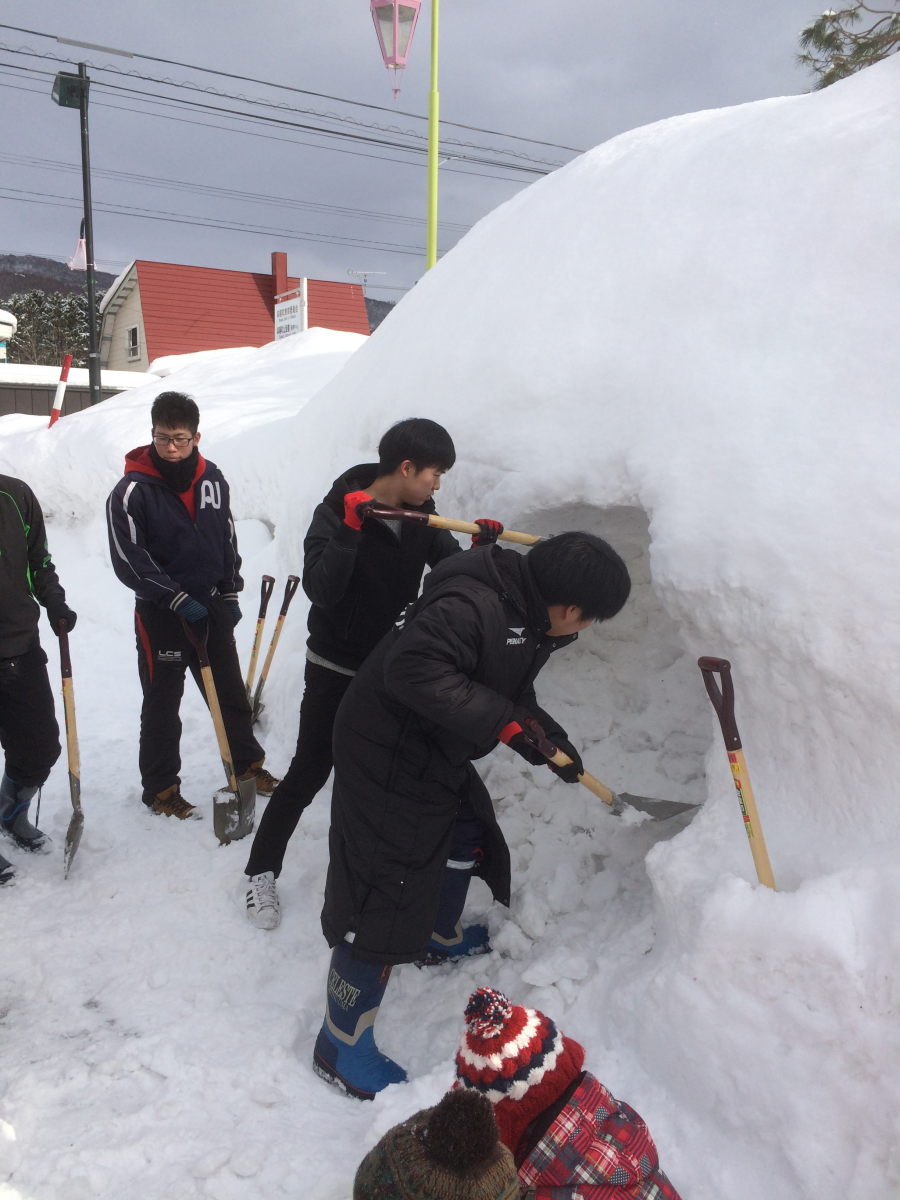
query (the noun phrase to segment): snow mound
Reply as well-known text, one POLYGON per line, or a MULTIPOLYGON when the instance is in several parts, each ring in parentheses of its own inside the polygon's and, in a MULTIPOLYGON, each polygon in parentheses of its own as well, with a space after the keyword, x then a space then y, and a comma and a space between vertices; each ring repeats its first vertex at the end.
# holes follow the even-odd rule
POLYGON ((25 475, 50 516, 86 521, 102 510, 107 495, 121 474, 125 452, 150 440, 149 409, 153 398, 162 391, 181 390, 196 399, 201 409, 202 450, 224 470, 233 490, 235 518, 252 517, 276 524, 285 482, 281 473, 289 469, 297 453, 282 431, 313 395, 328 383, 367 338, 357 334, 316 328, 261 348, 229 349, 160 359, 166 377, 156 378, 91 408, 66 417, 49 430, 45 417, 0 416, 0 473, 25 475))
MULTIPOLYGON (((348 1200, 357 1161, 391 1124, 437 1098, 448 1083, 467 993, 486 982, 544 1010, 587 1048, 587 1066, 648 1119, 666 1170, 688 1200, 886 1200, 899 1190, 896 961, 900 950, 900 814, 890 769, 898 751, 897 525, 898 221, 895 192, 900 57, 818 93, 680 117, 614 139, 527 190, 480 222, 368 339, 321 332, 203 362, 41 431, 20 417, 0 419, 0 470, 24 474, 54 517, 50 542, 80 622, 73 638, 87 827, 71 877, 63 884, 57 856, 25 863, 6 906, 0 1023, 8 1069, 0 1086, 0 1198, 135 1197, 348 1200), (298 571, 310 512, 339 470, 371 456, 385 426, 407 415, 430 415, 452 429, 460 457, 439 496, 441 512, 541 533, 580 526, 606 535, 628 560, 636 585, 627 609, 557 657, 539 679, 539 697, 584 747, 587 766, 617 790, 705 802, 694 822, 615 818, 583 788, 567 786, 501 748, 482 765, 512 851, 515 893, 508 911, 473 886, 467 917, 486 916, 496 954, 432 971, 396 969, 378 1024, 378 1041, 413 1077, 369 1106, 351 1104, 316 1080, 308 1066, 322 1011, 327 952, 317 926, 327 860, 328 794, 304 813, 280 883, 286 913, 279 931, 261 936, 241 914, 245 846, 216 847, 210 821, 175 828, 141 810, 136 769, 138 694, 128 596, 111 575, 100 511, 127 449, 145 438, 150 398, 176 386, 198 397, 206 448, 231 479, 251 609, 261 572, 298 571), (779 892, 757 886, 723 750, 695 661, 702 652, 733 660, 740 726, 779 892)), ((304 636, 298 596, 270 680, 261 732, 274 771, 286 768, 296 730, 304 636)), ((185 792, 208 810, 220 768, 206 710, 189 684, 184 706, 185 792)), ((46 824, 59 843, 68 819, 64 764, 45 788, 46 824)), ((237 630, 244 662, 253 628, 249 618, 237 630)))

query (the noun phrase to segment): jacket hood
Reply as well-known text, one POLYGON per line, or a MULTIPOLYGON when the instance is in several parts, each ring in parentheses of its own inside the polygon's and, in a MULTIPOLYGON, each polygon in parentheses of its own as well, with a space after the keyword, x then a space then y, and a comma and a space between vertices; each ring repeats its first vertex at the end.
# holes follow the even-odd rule
MULTIPOLYGON (((165 485, 165 482, 150 458, 150 444, 132 449, 125 455, 124 475, 135 472, 147 475, 165 485)), ((196 483, 201 478, 208 463, 198 451, 198 463, 192 483, 196 483)))
POLYGON ((459 577, 472 577, 489 586, 502 597, 507 597, 525 615, 532 630, 540 637, 551 627, 547 605, 536 588, 525 556, 515 551, 502 549, 495 545, 472 549, 462 554, 454 555, 440 563, 425 577, 423 592, 459 577))
MULTIPOLYGON (((344 513, 344 495, 360 490, 367 491, 378 476, 378 463, 357 464, 333 481, 332 487, 323 502, 343 519, 344 513)), ((432 513, 436 511, 433 498, 418 506, 404 506, 411 510, 432 513)))

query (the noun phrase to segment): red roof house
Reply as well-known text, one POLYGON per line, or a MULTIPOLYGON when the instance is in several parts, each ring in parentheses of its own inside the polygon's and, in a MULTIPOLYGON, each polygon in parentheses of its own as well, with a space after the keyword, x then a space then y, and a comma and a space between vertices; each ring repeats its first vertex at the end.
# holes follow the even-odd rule
MULTIPOLYGON (((261 346, 275 339, 274 318, 275 298, 300 286, 301 279, 287 276, 287 254, 272 253, 272 273, 264 274, 137 260, 130 264, 109 289, 101 305, 101 365, 104 369, 146 371, 153 360, 168 355, 241 346, 261 346)), ((370 330, 362 288, 357 284, 307 279, 308 325, 369 335, 370 330)))

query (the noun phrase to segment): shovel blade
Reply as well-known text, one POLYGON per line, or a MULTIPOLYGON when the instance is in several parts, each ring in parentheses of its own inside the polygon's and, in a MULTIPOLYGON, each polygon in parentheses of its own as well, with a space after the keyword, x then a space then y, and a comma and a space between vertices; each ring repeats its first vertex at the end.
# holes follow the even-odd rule
POLYGON ((67 831, 64 848, 64 878, 68 877, 70 867, 79 846, 83 832, 84 818, 83 812, 79 809, 73 813, 67 831))
POLYGON ((645 812, 652 816, 654 820, 666 820, 698 809, 699 805, 690 804, 644 797, 619 792, 619 798, 625 803, 639 811, 645 812))
POLYGON ((239 780, 237 795, 227 786, 214 793, 214 831, 220 843, 225 844, 244 838, 253 830, 255 820, 256 780, 252 778, 248 780, 239 780))

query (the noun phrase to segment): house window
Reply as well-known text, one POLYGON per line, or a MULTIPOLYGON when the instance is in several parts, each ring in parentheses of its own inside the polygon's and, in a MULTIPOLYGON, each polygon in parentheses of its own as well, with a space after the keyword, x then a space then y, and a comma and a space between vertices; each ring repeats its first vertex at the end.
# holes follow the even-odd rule
POLYGON ((139 337, 139 330, 137 325, 126 329, 127 359, 130 361, 139 359, 141 355, 139 337))

